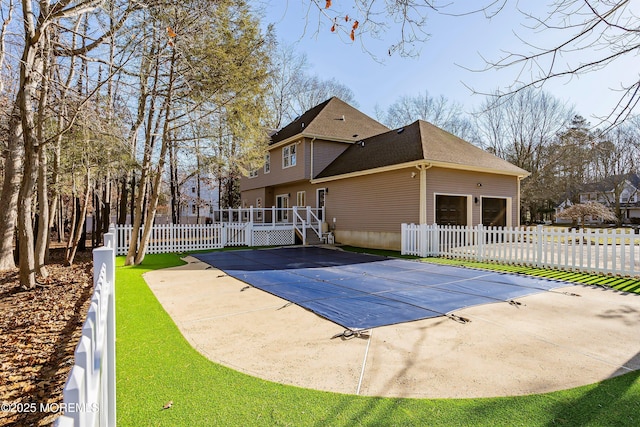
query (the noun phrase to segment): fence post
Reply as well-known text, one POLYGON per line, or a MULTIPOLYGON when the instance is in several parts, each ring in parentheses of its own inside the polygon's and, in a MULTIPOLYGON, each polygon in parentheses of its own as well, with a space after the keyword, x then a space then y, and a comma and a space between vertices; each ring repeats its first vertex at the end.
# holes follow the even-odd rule
POLYGON ((483 224, 478 224, 473 231, 477 244, 477 249, 476 260, 479 262, 483 261, 484 257, 484 250, 485 236, 483 224))
POLYGON ((537 225, 536 228, 536 238, 537 246, 536 263, 536 267, 541 268, 542 266, 543 252, 544 248, 543 241, 544 238, 543 233, 543 226, 541 225, 537 225))
POLYGON ((426 224, 418 224, 416 231, 415 236, 418 240, 418 245, 417 249, 421 257, 426 257, 430 256, 429 249, 429 237, 428 239, 429 226, 426 224))
POLYGON ((403 223, 401 225, 401 255, 405 255, 406 253, 407 230, 407 224, 403 223))
POLYGON ((227 233, 229 232, 229 228, 228 223, 226 227, 224 223, 221 224, 220 235, 220 245, 224 248, 227 244, 228 238, 227 233))
POLYGON ((253 247, 253 222, 251 222, 246 226, 245 231, 245 244, 249 247, 253 247))
POLYGON ((432 232, 432 254, 437 257, 441 256, 440 249, 440 227, 438 224, 434 224, 431 226, 432 232))

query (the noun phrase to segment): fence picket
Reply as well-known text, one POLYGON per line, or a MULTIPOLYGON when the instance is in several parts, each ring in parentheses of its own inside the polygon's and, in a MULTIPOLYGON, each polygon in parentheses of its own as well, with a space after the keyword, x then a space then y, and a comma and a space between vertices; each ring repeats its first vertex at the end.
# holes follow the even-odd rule
POLYGON ((94 249, 93 258, 94 291, 87 317, 82 329, 82 335, 75 352, 75 362, 63 391, 64 404, 66 408, 73 408, 57 419, 54 425, 58 427, 75 426, 116 426, 115 390, 115 254, 116 248, 114 244, 116 237, 125 236, 129 230, 125 229, 119 231, 111 227, 109 233, 105 234, 105 247, 94 249))
POLYGON ((553 268, 589 272, 610 273, 628 276, 639 276, 637 266, 640 262, 640 236, 623 231, 581 229, 577 230, 538 227, 484 227, 480 225, 473 227, 403 224, 401 228, 401 254, 421 256, 441 256, 449 258, 531 265, 536 267, 553 268))

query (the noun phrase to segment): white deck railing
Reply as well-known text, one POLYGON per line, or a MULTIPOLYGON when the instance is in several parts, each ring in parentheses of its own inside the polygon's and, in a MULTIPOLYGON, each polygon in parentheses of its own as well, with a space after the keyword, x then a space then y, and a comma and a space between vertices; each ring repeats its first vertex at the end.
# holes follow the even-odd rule
MULTIPOLYGON (((298 231, 305 245, 306 241, 306 230, 311 229, 320 239, 322 235, 322 218, 324 218, 324 208, 294 207, 288 208, 252 208, 228 209, 215 211, 213 215, 215 222, 207 224, 154 224, 145 253, 152 254, 217 249, 230 246, 258 246, 291 245, 295 243, 294 229, 298 231)), ((125 255, 128 250, 133 229, 131 225, 118 225, 116 255, 125 255)))
POLYGON ((105 246, 93 250, 93 263, 94 291, 87 317, 82 330, 82 336, 75 352, 75 362, 63 391, 63 403, 61 407, 65 413, 54 422, 56 427, 79 427, 116 426, 115 360, 115 231, 112 226, 109 233, 104 236, 105 246))
POLYGON ((279 225, 284 224, 293 224, 296 220, 295 218, 296 214, 305 221, 308 226, 321 232, 321 225, 325 212, 324 208, 313 208, 306 206, 292 206, 294 207, 282 208, 271 207, 269 208, 256 208, 256 207, 214 210, 211 215, 214 223, 240 223, 263 224, 279 225))
MULTIPOLYGON (((153 226, 147 248, 146 253, 150 254, 163 253, 171 253, 202 250, 218 249, 231 246, 250 246, 291 245, 295 243, 294 229, 293 224, 253 224, 247 222, 241 223, 189 224, 157 224, 153 226)), ((132 225, 119 225, 116 230, 117 236, 117 255, 123 255, 127 254, 130 243, 132 231, 132 225)))
POLYGON ((633 230, 607 229, 582 229, 556 228, 539 226, 535 227, 484 227, 480 225, 475 227, 402 224, 402 254, 421 256, 425 257, 430 256, 483 261, 490 261, 587 272, 616 274, 628 276, 640 276, 640 235, 635 234, 633 230))

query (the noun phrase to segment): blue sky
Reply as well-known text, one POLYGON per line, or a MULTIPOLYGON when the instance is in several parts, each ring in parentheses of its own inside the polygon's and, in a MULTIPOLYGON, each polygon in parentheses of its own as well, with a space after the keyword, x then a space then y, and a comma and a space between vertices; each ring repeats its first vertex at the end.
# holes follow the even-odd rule
MULTIPOLYGON (((264 23, 274 23, 278 39, 287 44, 295 44, 296 51, 306 53, 311 67, 309 71, 325 78, 334 78, 352 90, 361 110, 375 118, 375 105, 384 109, 402 95, 415 95, 428 91, 431 96, 443 95, 449 99, 461 103, 468 112, 485 100, 483 95, 474 95, 464 84, 482 92, 490 92, 499 87, 504 88, 514 81, 516 70, 473 72, 464 68, 479 69, 486 67, 483 58, 497 59, 506 51, 525 53, 529 50, 516 36, 514 32, 525 35, 529 41, 538 45, 551 42, 554 36, 550 31, 533 33, 523 26, 528 22, 514 9, 505 9, 490 20, 479 14, 462 17, 453 17, 431 14, 427 23, 430 39, 419 46, 419 57, 405 58, 397 54, 389 57, 386 49, 398 36, 397 28, 392 28, 378 39, 366 35, 351 43, 347 37, 331 33, 329 20, 319 16, 317 9, 307 9, 309 0, 268 0, 264 23), (382 63, 373 57, 378 56, 382 63)), ((599 72, 545 83, 544 89, 568 104, 594 124, 599 120, 593 117, 607 114, 617 101, 618 94, 611 88, 619 87, 621 79, 638 68, 637 58, 628 58, 620 64, 615 64, 599 72)), ((538 9, 541 15, 545 10, 545 2, 535 2, 538 9)), ((334 0, 334 4, 352 4, 353 0, 348 1, 334 0)), ((564 60, 580 60, 585 58, 575 56, 564 60)))

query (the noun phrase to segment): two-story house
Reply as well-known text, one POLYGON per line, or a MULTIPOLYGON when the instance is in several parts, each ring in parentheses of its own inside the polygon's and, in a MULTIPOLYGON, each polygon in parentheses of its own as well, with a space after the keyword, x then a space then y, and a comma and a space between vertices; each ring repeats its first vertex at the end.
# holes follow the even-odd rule
POLYGON ((184 224, 191 224, 212 222, 220 218, 215 218, 219 207, 219 190, 217 181, 212 174, 201 174, 191 176, 182 183, 180 187, 181 200, 180 201, 180 222, 184 224))
POLYGON ((325 220, 335 235, 336 241, 346 244, 374 248, 400 249, 401 223, 432 223, 458 225, 519 226, 520 182, 529 173, 427 122, 417 121, 402 128, 391 130, 335 97, 309 110, 273 135, 266 156, 264 167, 241 179, 241 198, 244 207, 279 207, 300 206, 325 207, 325 220))
POLYGON ((613 210, 622 222, 636 222, 640 221, 640 178, 635 172, 622 175, 613 175, 599 182, 588 184, 583 187, 579 195, 580 202, 595 201, 599 202, 613 210))

